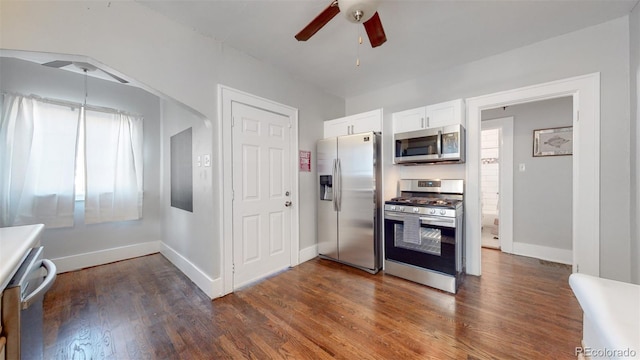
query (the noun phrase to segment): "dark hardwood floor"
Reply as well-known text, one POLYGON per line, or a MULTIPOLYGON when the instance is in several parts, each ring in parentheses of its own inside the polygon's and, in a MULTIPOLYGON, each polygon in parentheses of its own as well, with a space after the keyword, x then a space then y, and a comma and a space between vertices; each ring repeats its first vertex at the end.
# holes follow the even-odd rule
POLYGON ((326 260, 314 259, 212 302, 187 278, 163 257, 157 254, 60 275, 45 299, 45 359, 218 359, 229 358, 282 359, 575 359, 574 349, 581 341, 582 312, 568 285, 570 267, 523 257, 503 254, 495 250, 483 249, 483 277, 467 276, 458 294, 455 296, 381 273, 374 275, 326 260))

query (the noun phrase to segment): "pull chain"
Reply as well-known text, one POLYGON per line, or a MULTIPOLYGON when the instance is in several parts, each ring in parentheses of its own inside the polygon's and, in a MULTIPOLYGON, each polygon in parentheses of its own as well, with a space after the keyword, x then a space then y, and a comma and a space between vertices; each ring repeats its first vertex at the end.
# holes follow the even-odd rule
POLYGON ((84 97, 83 107, 86 107, 87 100, 88 94, 88 75, 86 67, 84 70, 83 68, 84 74, 84 88, 85 92, 84 97))
POLYGON ((360 60, 359 56, 360 52, 360 46, 361 46, 363 41, 362 38, 361 32, 361 28, 362 27, 358 26, 358 43, 356 57, 356 67, 359 67, 360 65, 360 60))

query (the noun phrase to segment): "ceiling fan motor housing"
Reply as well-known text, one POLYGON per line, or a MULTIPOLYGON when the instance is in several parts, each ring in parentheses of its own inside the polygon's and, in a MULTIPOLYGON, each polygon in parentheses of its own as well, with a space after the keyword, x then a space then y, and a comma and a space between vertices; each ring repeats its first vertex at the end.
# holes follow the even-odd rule
POLYGON ((378 0, 338 0, 338 4, 340 11, 344 14, 348 21, 355 23, 363 23, 370 19, 376 12, 380 1, 378 0))

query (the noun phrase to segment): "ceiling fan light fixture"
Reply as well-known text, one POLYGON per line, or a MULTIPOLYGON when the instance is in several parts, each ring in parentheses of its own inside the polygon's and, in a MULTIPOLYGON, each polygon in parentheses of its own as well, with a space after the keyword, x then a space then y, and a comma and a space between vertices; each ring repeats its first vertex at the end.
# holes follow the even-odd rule
POLYGON ((344 14, 348 21, 355 23, 363 23, 367 21, 373 17, 377 10, 380 0, 339 0, 338 4, 340 11, 344 14))

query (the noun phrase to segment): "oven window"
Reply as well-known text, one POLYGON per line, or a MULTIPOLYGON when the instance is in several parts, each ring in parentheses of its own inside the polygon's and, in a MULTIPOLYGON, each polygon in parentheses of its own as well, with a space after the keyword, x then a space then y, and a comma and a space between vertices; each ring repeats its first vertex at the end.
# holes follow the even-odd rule
POLYGON ((417 138, 413 138, 400 140, 396 140, 396 157, 418 156, 423 155, 438 155, 438 138, 437 134, 432 136, 426 136, 417 138))
POLYGON ((405 231, 404 224, 395 223, 394 226, 394 231, 395 235, 394 240, 394 245, 397 247, 421 252, 439 256, 441 255, 441 246, 442 234, 440 229, 424 227, 420 227, 420 235, 416 234, 409 231, 405 231))

